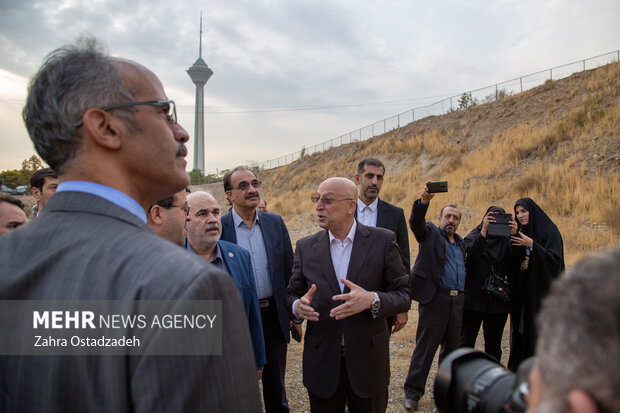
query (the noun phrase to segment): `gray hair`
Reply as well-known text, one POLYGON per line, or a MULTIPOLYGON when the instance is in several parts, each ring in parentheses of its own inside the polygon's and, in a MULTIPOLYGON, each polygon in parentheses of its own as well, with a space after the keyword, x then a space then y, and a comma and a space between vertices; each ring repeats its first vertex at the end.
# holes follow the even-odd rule
POLYGON ((565 276, 554 283, 550 293, 544 301, 539 317, 539 337, 537 345, 538 364, 543 384, 541 412, 555 412, 568 411, 567 396, 572 389, 581 389, 591 396, 602 412, 620 412, 620 375, 617 370, 620 363, 620 250, 617 249, 606 253, 586 257, 569 269, 565 276))
MULTIPOLYGON (((81 37, 72 45, 66 45, 51 52, 45 59, 41 67, 29 84, 27 101, 22 114, 31 139, 39 155, 52 168, 60 173, 63 166, 74 157, 82 139, 77 127, 84 113, 90 108, 107 106, 134 100, 135 91, 126 89, 122 83, 122 77, 114 58, 109 57, 105 49, 94 37, 81 37)), ((130 111, 122 111, 119 115, 130 121, 132 117, 130 111)))

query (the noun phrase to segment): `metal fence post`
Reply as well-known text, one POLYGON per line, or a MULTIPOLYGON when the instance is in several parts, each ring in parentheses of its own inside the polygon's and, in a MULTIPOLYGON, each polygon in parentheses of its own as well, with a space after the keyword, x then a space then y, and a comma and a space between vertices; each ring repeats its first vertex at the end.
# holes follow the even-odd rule
POLYGON ((550 80, 553 80, 552 74, 552 70, 553 70, 551 67, 550 72, 550 80))
POLYGON ((523 92, 522 77, 520 77, 520 92, 523 92))
POLYGON ((415 121, 415 109, 412 109, 412 121, 415 121))
POLYGON ((495 88, 495 100, 497 101, 499 96, 498 95, 498 86, 496 83, 495 88))

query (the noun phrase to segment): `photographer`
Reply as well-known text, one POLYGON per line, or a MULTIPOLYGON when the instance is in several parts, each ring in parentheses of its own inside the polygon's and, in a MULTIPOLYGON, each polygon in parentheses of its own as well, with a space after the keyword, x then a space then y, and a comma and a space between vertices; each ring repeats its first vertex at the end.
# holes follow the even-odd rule
POLYGON ((544 300, 538 321, 540 332, 536 351, 537 363, 531 373, 529 381, 528 412, 549 413, 572 412, 620 412, 620 327, 620 249, 609 252, 583 258, 552 286, 550 295, 544 300))
POLYGON ((511 306, 509 295, 502 296, 498 291, 492 292, 485 288, 485 282, 491 277, 497 276, 509 278, 509 272, 515 265, 512 250, 510 235, 516 233, 517 225, 511 216, 508 222, 504 224, 496 223, 496 217, 508 219, 503 208, 496 206, 490 206, 486 212, 481 224, 472 230, 464 239, 465 247, 467 252, 465 290, 465 300, 463 316, 463 328, 461 336, 461 347, 469 347, 474 348, 481 324, 483 328, 485 351, 499 361, 501 360, 501 342, 504 328, 511 306), (493 231, 489 234, 489 226, 499 228, 500 235, 493 231))

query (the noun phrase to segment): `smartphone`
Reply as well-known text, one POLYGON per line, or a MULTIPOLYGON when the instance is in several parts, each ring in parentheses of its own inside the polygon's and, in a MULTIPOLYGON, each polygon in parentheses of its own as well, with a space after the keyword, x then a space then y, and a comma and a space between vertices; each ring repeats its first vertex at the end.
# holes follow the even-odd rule
POLYGON ((431 193, 448 192, 448 182, 446 181, 430 181, 426 183, 426 187, 428 188, 428 192, 431 193))
POLYGON ((498 212, 496 213, 492 213, 492 215, 495 219, 495 223, 490 223, 488 227, 487 234, 494 236, 502 236, 507 237, 511 235, 511 229, 509 224, 512 219, 512 214, 506 213, 502 213, 498 212))

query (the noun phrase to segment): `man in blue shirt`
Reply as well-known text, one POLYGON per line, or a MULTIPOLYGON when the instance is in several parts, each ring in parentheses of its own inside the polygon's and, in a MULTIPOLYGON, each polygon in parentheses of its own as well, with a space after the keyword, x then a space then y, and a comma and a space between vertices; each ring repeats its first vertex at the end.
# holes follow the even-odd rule
POLYGON ((459 347, 462 324, 462 315, 464 303, 465 265, 465 252, 463 240, 456 232, 462 215, 456 206, 448 205, 442 208, 437 226, 430 222, 424 222, 430 201, 434 195, 425 187, 421 194, 421 198, 414 202, 410 219, 410 226, 420 246, 418 255, 414 264, 410 279, 411 298, 419 303, 418 312, 419 316, 415 348, 413 352, 408 374, 404 386, 406 399, 405 406, 407 410, 417 410, 419 401, 424 392, 429 370, 438 347, 440 346, 439 363, 450 352, 459 347))
POLYGON ((220 239, 221 231, 221 219, 220 210, 216 200, 210 193, 199 191, 190 194, 187 198, 190 210, 189 218, 186 224, 187 239, 185 244, 187 249, 196 253, 204 259, 232 276, 239 290, 244 306, 250 329, 258 373, 258 378, 261 379, 263 367, 266 363, 265 348, 260 311, 250 256, 247 250, 234 244, 220 239))
POLYGON ((233 207, 228 214, 222 216, 222 239, 237 244, 249 251, 261 310, 267 362, 262 375, 264 405, 267 413, 289 413, 285 387, 286 355, 292 323, 286 303, 287 294, 286 289, 291 275, 293 264, 293 251, 287 228, 282 218, 278 215, 258 210, 260 199, 259 191, 261 183, 248 167, 240 166, 227 173, 224 178, 224 187, 226 195, 233 207))

